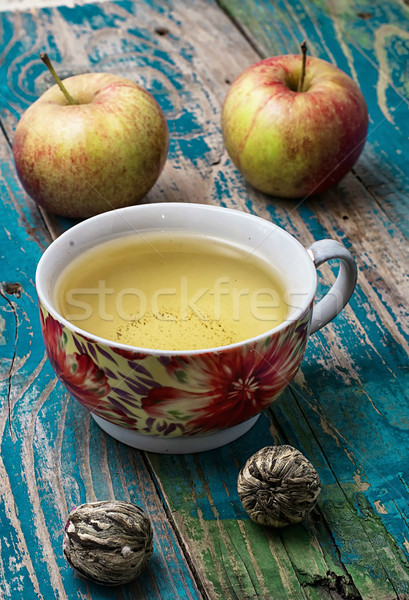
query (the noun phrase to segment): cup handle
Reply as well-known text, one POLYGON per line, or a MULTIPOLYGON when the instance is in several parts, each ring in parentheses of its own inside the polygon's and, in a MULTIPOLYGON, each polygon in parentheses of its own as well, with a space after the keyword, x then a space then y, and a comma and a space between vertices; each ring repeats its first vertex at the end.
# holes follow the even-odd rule
POLYGON ((316 269, 325 262, 331 259, 339 259, 340 263, 338 275, 335 282, 328 292, 319 302, 314 305, 313 309, 310 329, 310 333, 313 333, 320 329, 332 320, 342 310, 349 300, 355 288, 357 279, 357 266, 350 252, 338 241, 329 239, 325 239, 314 242, 307 251, 314 263, 316 269))

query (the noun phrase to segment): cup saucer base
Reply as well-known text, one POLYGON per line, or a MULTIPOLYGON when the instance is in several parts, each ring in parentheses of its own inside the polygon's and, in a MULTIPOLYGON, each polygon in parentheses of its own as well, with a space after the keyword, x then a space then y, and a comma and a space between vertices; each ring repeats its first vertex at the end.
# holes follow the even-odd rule
POLYGON ((92 417, 102 430, 118 441, 137 449, 152 452, 164 454, 184 454, 201 452, 215 449, 227 444, 237 439, 249 431, 257 421, 260 415, 258 415, 240 424, 215 433, 201 436, 179 437, 172 437, 168 438, 143 434, 118 426, 92 413, 92 417))

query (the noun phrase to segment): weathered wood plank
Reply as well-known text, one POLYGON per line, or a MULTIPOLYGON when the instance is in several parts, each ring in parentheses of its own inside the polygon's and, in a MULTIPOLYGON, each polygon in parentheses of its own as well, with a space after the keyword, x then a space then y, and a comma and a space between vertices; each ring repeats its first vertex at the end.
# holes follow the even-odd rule
POLYGON ((2 200, 0 235, 1 272, 0 285, 0 393, 2 409, 0 419, 0 595, 2 599, 24 598, 28 600, 40 599, 121 598, 126 597, 197 600, 203 597, 189 568, 152 479, 141 455, 105 436, 91 420, 87 412, 63 391, 46 359, 37 314, 37 303, 34 282, 35 265, 50 240, 38 211, 22 191, 11 163, 11 151, 2 135, 0 143, 0 196, 2 200), (105 589, 78 579, 63 558, 62 543, 64 524, 70 510, 82 502, 115 498, 135 502, 146 510, 152 521, 154 532, 154 556, 144 574, 134 583, 124 587, 123 591, 105 589))
MULTIPOLYGON (((19 10, 21 11, 26 10, 30 10, 34 8, 43 8, 55 6, 56 7, 62 4, 69 5, 67 6, 81 5, 92 2, 99 2, 96 0, 67 0, 65 3, 60 0, 2 0, 0 6, 0 11, 14 11, 19 10)), ((101 2, 105 0, 98 0, 101 2)))
MULTIPOLYGON (((406 458, 409 449, 406 392, 408 334, 406 316, 407 281, 406 210, 403 197, 409 183, 388 139, 394 127, 383 115, 374 86, 377 71, 368 69, 365 55, 379 60, 371 45, 377 21, 392 19, 391 10, 378 4, 373 19, 354 21, 354 3, 330 13, 319 3, 233 3, 223 2, 252 36, 253 48, 212 2, 123 2, 2 15, 2 72, 0 92, 5 99, 0 116, 10 140, 19 114, 49 83, 37 54, 45 48, 65 75, 87 70, 108 70, 131 77, 152 91, 166 112, 172 137, 168 165, 147 200, 194 201, 220 204, 260 214, 286 228, 305 244, 325 236, 342 240, 356 255, 360 271, 359 286, 349 308, 334 323, 311 339, 302 371, 292 387, 245 437, 226 448, 199 456, 174 457, 150 455, 149 459, 168 510, 208 597, 217 598, 361 598, 379 600, 408 596, 408 530, 405 513, 408 499, 406 458), (312 51, 339 64, 362 82, 372 117, 370 141, 359 164, 337 189, 301 205, 263 196, 245 184, 224 152, 219 123, 221 102, 234 76, 261 54, 295 51, 303 36, 311 40, 312 51), (238 469, 252 453, 264 445, 288 441, 306 453, 319 470, 324 486, 318 510, 302 525, 280 532, 256 527, 243 513, 235 488, 238 469), (341 23, 350 32, 356 22, 363 36, 356 42, 343 40, 341 23)), ((105 495, 126 498, 126 488, 143 504, 150 482, 135 477, 143 466, 137 453, 117 445, 91 425, 75 404, 65 397, 40 354, 29 371, 21 370, 27 390, 18 413, 13 403, 13 421, 28 426, 37 443, 26 464, 35 467, 36 478, 22 478, 14 467, 12 444, 3 424, 3 446, 9 455, 5 472, 19 492, 19 509, 28 501, 56 521, 62 505, 105 495), (43 468, 48 475, 59 465, 58 451, 63 457, 64 477, 51 482, 41 475, 43 468), (58 407, 63 430, 52 421, 58 407)), ((43 525, 31 513, 22 524, 13 516, 11 532, 30 580, 7 564, 8 580, 32 597, 40 589, 52 595, 50 577, 55 588, 71 590, 71 579, 56 550, 57 525, 50 543, 43 525), (38 525, 42 530, 33 558, 29 551, 22 553, 20 539, 32 540, 38 525)), ((8 161, 4 161, 12 181, 10 197, 19 199, 11 231, 22 232, 26 203, 8 161)), ((388 89, 389 111, 398 119, 396 84, 388 89)), ((161 587, 156 596, 146 582, 146 597, 173 597, 161 587)), ((9 328, 16 322, 8 303, 3 311, 9 328)), ((17 379, 12 378, 12 399, 22 397, 17 379)), ((407 143, 403 124, 397 135, 402 150, 407 143)), ((34 327, 32 289, 27 327, 34 327)), ((38 216, 24 218, 42 232, 38 216)), ((38 249, 25 269, 32 275, 38 249)), ((56 233, 70 222, 54 220, 56 233)), ((10 332, 7 357, 12 352, 13 336, 10 332)), ((393 57, 395 79, 400 59, 393 57)), ((400 21, 406 19, 406 9, 401 6, 400 21)), ((97 599, 99 591, 92 588, 89 594, 97 599)), ((148 510, 163 510, 151 503, 148 510)), ((322 271, 333 278, 331 268, 322 271)), ((77 594, 86 589, 78 583, 77 594)))
MULTIPOLYGON (((251 453, 259 448, 261 442, 272 444, 270 431, 273 426, 265 415, 252 432, 230 446, 204 455, 177 457, 151 455, 150 459, 163 484, 166 496, 171 499, 175 518, 182 531, 192 553, 202 557, 201 565, 202 573, 210 579, 214 597, 273 598, 331 598, 338 585, 353 588, 348 574, 337 557, 331 540, 321 532, 319 541, 314 529, 315 522, 320 519, 318 512, 305 525, 281 531, 259 527, 250 521, 242 508, 235 492, 238 470, 251 453), (332 550, 325 553, 320 545, 325 537, 332 550), (165 475, 170 469, 174 475, 171 482, 165 475), (216 579, 213 564, 218 572, 216 579)), ((276 434, 273 439, 278 444, 284 440, 276 434)))
MULTIPOLYGON (((318 334, 309 347, 303 369, 294 389, 299 400, 299 407, 306 416, 316 443, 321 447, 345 495, 366 529, 369 546, 360 553, 354 550, 352 562, 370 572, 368 554, 378 554, 386 570, 382 578, 389 579, 396 594, 408 594, 407 541, 405 510, 407 490, 401 474, 406 471, 405 459, 408 449, 407 422, 408 325, 406 296, 408 281, 407 204, 408 178, 403 174, 403 163, 398 159, 407 145, 407 121, 400 110, 407 105, 404 82, 396 76, 405 65, 396 49, 397 42, 406 43, 407 8, 386 3, 373 3, 365 20, 354 3, 343 4, 312 2, 291 6, 286 2, 262 4, 257 2, 236 4, 223 1, 262 55, 296 52, 299 39, 305 37, 311 41, 314 53, 336 63, 357 78, 366 96, 371 116, 369 140, 363 156, 354 170, 361 183, 348 176, 338 189, 318 199, 310 200, 298 209, 314 237, 325 235, 339 236, 357 257, 360 268, 359 287, 351 303, 354 315, 349 310, 330 327, 318 334), (388 540, 381 542, 393 558, 391 563, 379 550, 381 536, 388 540), (391 35, 388 42, 383 34, 386 29, 391 35), (378 58, 388 55, 388 64, 378 58), (291 30, 296 32, 297 39, 287 33, 291 30), (381 90, 387 90, 387 100, 381 90)), ((300 448, 308 438, 296 435, 299 416, 298 409, 290 418, 291 406, 280 400, 273 409, 288 439, 300 448)), ((352 548, 348 534, 337 531, 341 516, 349 517, 341 503, 333 516, 326 510, 325 515, 340 548, 352 548)), ((359 587, 363 597, 383 597, 378 590, 369 591, 364 579, 359 587)))
POLYGON ((370 114, 370 124, 367 142, 364 154, 354 169, 355 173, 379 202, 391 221, 407 236, 409 232, 409 206, 407 196, 407 164, 404 149, 407 145, 409 127, 406 116, 409 102, 408 98, 405 56, 409 42, 407 27, 409 12, 406 2, 382 2, 378 0, 365 6, 352 0, 344 2, 323 2, 319 0, 307 0, 298 4, 285 0, 272 3, 259 0, 245 0, 239 3, 229 0, 218 0, 219 5, 231 16, 262 57, 288 53, 299 53, 300 42, 304 39, 308 41, 310 53, 335 64, 353 77, 360 85, 364 93, 370 114))

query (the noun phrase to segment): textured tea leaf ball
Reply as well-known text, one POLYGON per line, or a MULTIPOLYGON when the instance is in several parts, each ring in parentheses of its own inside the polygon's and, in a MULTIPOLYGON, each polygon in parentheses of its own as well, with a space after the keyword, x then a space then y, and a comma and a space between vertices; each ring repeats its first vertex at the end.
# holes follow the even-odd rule
POLYGON ((321 489, 321 484, 317 471, 304 455, 296 449, 288 445, 264 447, 249 458, 238 476, 238 494, 244 508, 254 522, 275 527, 282 527, 302 521, 315 505, 321 489))
POLYGON ((72 511, 69 516, 65 528, 63 544, 63 552, 68 563, 82 576, 96 583, 108 585, 118 585, 128 583, 137 577, 145 567, 153 551, 152 538, 152 527, 149 519, 141 508, 133 504, 120 501, 104 501, 83 504, 72 511))

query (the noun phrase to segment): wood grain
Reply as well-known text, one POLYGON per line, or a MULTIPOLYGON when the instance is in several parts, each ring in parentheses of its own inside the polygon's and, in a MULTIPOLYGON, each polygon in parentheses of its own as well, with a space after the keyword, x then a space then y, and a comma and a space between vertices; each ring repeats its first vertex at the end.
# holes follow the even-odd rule
MULTIPOLYGON (((64 524, 70 510, 81 502, 115 498, 134 502, 146 509, 153 523, 155 554, 147 570, 135 583, 125 587, 137 597, 168 598, 182 597, 188 599, 201 597, 189 568, 185 563, 174 531, 167 521, 165 510, 142 456, 106 437, 91 421, 88 414, 72 400, 57 381, 45 356, 37 314, 37 304, 33 278, 36 263, 49 240, 37 210, 21 191, 15 174, 10 168, 10 153, 3 147, 0 165, 3 203, 1 234, 1 247, 8 250, 8 260, 2 262, 2 282, 0 290, 0 317, 2 341, 0 387, 3 406, 0 422, 1 449, 0 464, 0 501, 2 537, 0 571, 2 575, 0 586, 2 598, 15 598, 18 592, 25 598, 83 598, 84 589, 90 597, 100 598, 99 587, 76 579, 62 557, 62 537, 64 524), (19 294, 10 293, 10 282, 20 284, 19 294)), ((115 591, 106 597, 118 597, 115 591)))
POLYGON ((0 11, 14 11, 21 10, 19 11, 30 10, 36 8, 43 8, 55 6, 56 7, 62 4, 72 7, 76 5, 82 5, 86 3, 98 1, 96 0, 66 0, 65 2, 61 2, 61 0, 2 0, 0 6, 0 11))
MULTIPOLYGON (((405 79, 408 13, 407 5, 375 2, 366 12, 351 0, 341 3, 309 0, 303 3, 220 0, 220 5, 204 0, 121 2, 0 13, 0 121, 3 129, 0 160, 2 286, 0 296, 0 390, 3 409, 0 423, 1 595, 8 598, 176 598, 296 600, 344 599, 384 600, 409 598, 408 457, 408 229, 406 155, 408 140, 406 111, 407 91, 405 79), (165 110, 171 136, 169 159, 164 172, 146 200, 213 203, 261 215, 286 229, 306 245, 325 236, 340 240, 353 252, 359 267, 359 285, 349 305, 333 323, 311 337, 302 368, 293 384, 245 437, 217 451, 185 456, 145 455, 117 443, 100 431, 81 407, 63 391, 45 357, 38 321, 34 282, 35 264, 52 237, 74 224, 70 221, 39 213, 21 189, 11 159, 10 145, 19 115, 50 83, 38 55, 46 49, 63 76, 86 71, 109 71, 130 77, 151 91, 165 110), (263 196, 245 183, 225 153, 220 131, 220 108, 231 81, 244 67, 269 54, 296 52, 301 39, 308 38, 311 52, 335 63, 360 82, 372 117, 367 146, 358 164, 339 186, 321 196, 301 203, 263 196), (63 522, 70 508, 81 502, 112 498, 134 501, 150 513, 155 529, 155 554, 146 573, 133 585, 112 591, 77 580, 61 556, 63 522), (317 508, 304 523, 278 531, 257 526, 249 520, 237 497, 236 482, 239 469, 251 454, 265 445, 286 442, 305 453, 318 470, 324 487, 317 508), (6 283, 20 283, 21 288, 6 287, 6 283)), ((323 293, 335 276, 336 265, 323 268, 318 293, 323 293)))

